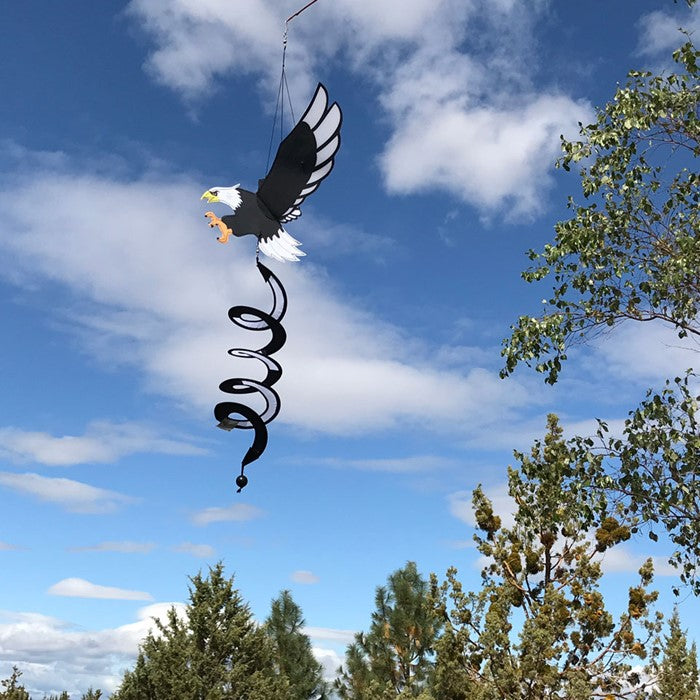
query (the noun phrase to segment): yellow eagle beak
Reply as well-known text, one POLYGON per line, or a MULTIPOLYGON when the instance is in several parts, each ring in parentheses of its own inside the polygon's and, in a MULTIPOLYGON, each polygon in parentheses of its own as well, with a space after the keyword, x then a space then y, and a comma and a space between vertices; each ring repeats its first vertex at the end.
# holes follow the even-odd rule
POLYGON ((208 203, 214 202, 218 202, 220 201, 218 197, 219 196, 214 195, 210 190, 206 190, 208 191, 204 192, 200 199, 204 200, 205 199, 206 199, 208 203))

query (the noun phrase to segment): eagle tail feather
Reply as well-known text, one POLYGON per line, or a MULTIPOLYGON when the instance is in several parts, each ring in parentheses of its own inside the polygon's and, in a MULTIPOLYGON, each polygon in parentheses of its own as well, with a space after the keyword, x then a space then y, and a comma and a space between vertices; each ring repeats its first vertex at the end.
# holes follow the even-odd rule
POLYGON ((260 250, 268 256, 280 261, 298 261, 299 257, 303 257, 307 254, 297 248, 301 243, 293 238, 281 227, 275 236, 265 239, 260 239, 259 244, 260 250))

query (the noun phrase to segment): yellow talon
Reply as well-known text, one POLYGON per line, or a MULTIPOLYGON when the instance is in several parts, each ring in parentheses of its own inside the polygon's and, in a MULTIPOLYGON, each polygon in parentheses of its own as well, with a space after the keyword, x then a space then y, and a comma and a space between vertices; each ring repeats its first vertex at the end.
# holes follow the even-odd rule
POLYGON ((233 232, 223 221, 212 212, 205 212, 205 217, 210 219, 209 223, 209 227, 217 226, 221 232, 221 236, 216 239, 221 243, 226 243, 233 232))

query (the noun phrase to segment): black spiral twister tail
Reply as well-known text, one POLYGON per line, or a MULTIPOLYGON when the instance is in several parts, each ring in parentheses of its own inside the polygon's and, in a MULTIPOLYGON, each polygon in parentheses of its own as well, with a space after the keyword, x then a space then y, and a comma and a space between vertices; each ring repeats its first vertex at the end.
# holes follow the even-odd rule
POLYGON ((266 403, 265 409, 260 413, 247 405, 237 402, 226 401, 217 404, 214 409, 214 415, 218 422, 218 427, 228 431, 237 428, 254 430, 253 442, 241 462, 241 473, 236 479, 239 493, 247 484, 248 480, 244 473, 245 467, 260 457, 266 448, 268 437, 267 424, 276 417, 280 409, 280 397, 272 387, 282 375, 282 369, 279 363, 270 357, 282 347, 286 340, 286 333, 281 323, 287 308, 287 298, 285 290, 279 279, 265 266, 258 260, 257 265, 259 272, 272 291, 273 303, 272 310, 268 313, 249 306, 239 305, 231 307, 228 312, 228 316, 234 324, 247 330, 258 331, 271 330, 272 339, 264 346, 257 350, 233 348, 227 352, 234 357, 249 359, 256 359, 263 363, 267 371, 266 377, 261 381, 237 377, 225 380, 218 387, 225 393, 238 395, 258 392, 263 397, 266 403), (243 419, 231 418, 231 414, 236 414, 243 419))

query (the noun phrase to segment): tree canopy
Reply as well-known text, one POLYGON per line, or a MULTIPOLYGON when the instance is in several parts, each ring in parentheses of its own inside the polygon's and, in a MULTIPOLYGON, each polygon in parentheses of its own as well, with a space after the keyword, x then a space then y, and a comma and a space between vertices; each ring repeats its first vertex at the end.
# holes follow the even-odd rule
POLYGON ((672 55, 681 71, 667 75, 630 71, 628 81, 598 113, 595 123, 581 127, 579 141, 562 140, 563 157, 558 164, 566 170, 579 163, 584 204, 568 199, 573 217, 555 225, 555 240, 540 252, 530 251, 529 258, 536 264, 522 274, 527 282, 550 280, 554 283, 553 294, 540 317, 521 316, 502 352, 505 359, 504 377, 520 363, 534 364, 550 384, 556 381, 570 346, 627 320, 642 322, 657 320, 671 324, 680 337, 700 335, 700 175, 692 169, 694 159, 700 154, 700 87, 697 51, 689 41, 672 55))
POLYGON ((651 696, 653 700, 700 700, 700 687, 695 643, 688 647, 686 634, 681 628, 678 611, 676 609, 669 621, 668 634, 665 638, 663 653, 663 659, 658 668, 657 684, 651 696))
POLYGON ((286 677, 278 673, 275 663, 273 646, 264 630, 254 620, 249 608, 233 585, 233 578, 224 577, 223 565, 219 563, 209 570, 208 576, 197 575, 191 578, 190 599, 183 617, 173 607, 169 610, 166 622, 155 619, 156 631, 148 634, 141 645, 135 668, 127 672, 119 689, 113 696, 114 700, 248 700, 290 699, 286 677))
POLYGON ((271 602, 271 612, 265 623, 265 630, 273 645, 275 664, 279 673, 285 677, 289 684, 289 692, 291 700, 321 700, 327 697, 328 690, 323 679, 321 664, 313 656, 310 640, 303 632, 304 621, 301 609, 295 602, 287 589, 271 602))
POLYGON ((600 497, 570 477, 576 472, 576 457, 564 440, 557 418, 551 414, 544 442, 536 442, 530 455, 518 454, 519 469, 509 469, 509 493, 516 505, 513 526, 506 527, 480 488, 475 491, 473 503, 479 534, 474 539, 485 560, 480 591, 465 593, 453 567, 441 585, 433 575, 433 594, 445 623, 445 632, 437 644, 434 697, 444 700, 509 700, 560 698, 575 700, 616 697, 643 690, 644 681, 632 664, 654 655, 660 617, 652 611, 657 594, 649 588, 654 571, 649 560, 640 568, 638 583, 628 589, 626 611, 616 618, 607 610, 599 586, 603 553, 630 537, 630 530, 611 513, 601 517, 600 497))
POLYGON ((405 566, 389 575, 387 585, 376 588, 375 605, 369 632, 357 634, 355 640, 347 649, 345 666, 341 668, 335 687, 341 700, 376 700, 400 697, 417 697, 429 684, 432 667, 431 657, 440 626, 438 619, 428 597, 428 584, 419 573, 414 562, 408 562, 405 566))
MULTIPOLYGON (((521 363, 535 366, 548 383, 556 383, 570 346, 602 333, 623 322, 657 322, 672 325, 680 338, 700 338, 700 176, 695 165, 700 149, 700 84, 698 72, 699 53, 690 40, 672 54, 679 70, 668 75, 631 71, 627 82, 598 113, 595 123, 580 128, 580 140, 562 142, 564 155, 558 164, 566 170, 579 165, 584 204, 568 199, 573 217, 555 225, 555 240, 541 252, 529 251, 535 265, 522 274, 527 282, 550 280, 555 288, 540 317, 521 316, 509 339, 504 340, 505 377, 521 363)), ((573 439, 580 468, 576 478, 625 505, 624 516, 639 517, 652 540, 658 539, 657 524, 664 528, 677 548, 671 560, 681 567, 681 578, 700 592, 696 563, 700 554, 700 442, 698 378, 692 367, 669 379, 661 390, 649 390, 641 404, 628 415, 622 437, 611 436, 607 425, 600 421, 597 436, 573 439)))

